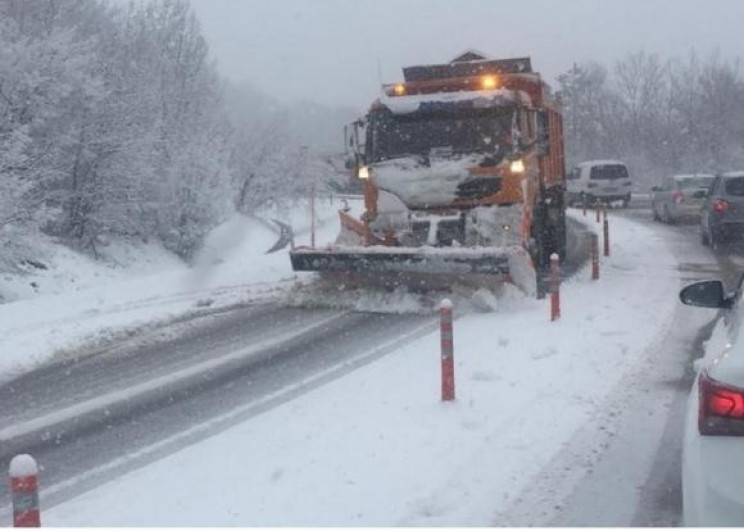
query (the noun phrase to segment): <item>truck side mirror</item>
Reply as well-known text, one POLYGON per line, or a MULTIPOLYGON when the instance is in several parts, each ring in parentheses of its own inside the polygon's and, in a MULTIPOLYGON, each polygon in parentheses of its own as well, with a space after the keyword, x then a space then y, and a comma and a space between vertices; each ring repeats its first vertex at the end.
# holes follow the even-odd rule
POLYGON ((542 109, 536 111, 536 154, 540 156, 550 155, 550 139, 549 116, 547 110, 542 109))
POLYGON ((353 157, 357 152, 357 148, 355 140, 356 132, 356 127, 354 123, 344 126, 344 153, 349 157, 353 157))
POLYGON ((345 169, 350 170, 356 169, 358 165, 358 161, 356 156, 350 156, 346 158, 345 163, 345 169))
POLYGON ((349 124, 344 127, 345 153, 351 152, 351 154, 356 160, 355 164, 359 164, 359 158, 363 158, 365 149, 364 138, 366 124, 362 120, 358 120, 349 124))

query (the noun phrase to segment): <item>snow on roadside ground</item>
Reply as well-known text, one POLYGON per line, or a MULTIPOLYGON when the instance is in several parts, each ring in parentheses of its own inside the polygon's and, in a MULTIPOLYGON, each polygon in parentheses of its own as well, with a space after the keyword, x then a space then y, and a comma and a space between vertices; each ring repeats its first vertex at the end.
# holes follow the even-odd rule
MULTIPOLYGON (((30 268, 27 275, 1 275, 0 280, 4 292, 20 299, 0 305, 0 382, 38 366, 56 356, 77 355, 80 348, 90 349, 115 337, 126 337, 145 327, 167 322, 190 313, 242 303, 270 296, 295 280, 286 251, 264 254, 277 241, 277 234, 262 222, 237 215, 213 230, 194 260, 193 266, 188 266, 157 246, 135 246, 115 242, 102 250, 108 261, 100 262, 39 237, 33 244, 45 257, 44 264, 49 269, 30 268)), ((319 200, 318 242, 331 242, 338 231, 334 206, 319 200)), ((308 240, 309 214, 305 207, 293 210, 288 220, 298 228, 298 243, 308 240)))
MULTIPOLYGON (((119 282, 157 271, 178 268, 182 263, 177 257, 158 245, 136 242, 114 241, 107 245, 99 247, 100 260, 94 260, 90 257, 58 243, 52 238, 37 232, 17 230, 13 236, 20 248, 12 250, 8 254, 15 256, 14 273, 7 270, 0 274, 0 300, 4 304, 74 291, 81 291, 98 285, 119 282)), ((6 269, 12 264, 5 263, 6 269)))
POLYGON ((502 307, 493 313, 462 316, 455 322, 456 403, 439 403, 439 337, 434 332, 351 374, 60 505, 45 511, 45 525, 64 526, 497 526, 495 515, 507 509, 522 490, 533 482, 581 426, 600 413, 596 409, 612 396, 622 377, 653 360, 653 344, 671 325, 679 282, 675 259, 661 237, 638 223, 612 217, 613 256, 603 259, 602 278, 594 284, 586 267, 563 287, 562 320, 549 324, 547 301, 529 300, 516 293, 502 300, 502 307))

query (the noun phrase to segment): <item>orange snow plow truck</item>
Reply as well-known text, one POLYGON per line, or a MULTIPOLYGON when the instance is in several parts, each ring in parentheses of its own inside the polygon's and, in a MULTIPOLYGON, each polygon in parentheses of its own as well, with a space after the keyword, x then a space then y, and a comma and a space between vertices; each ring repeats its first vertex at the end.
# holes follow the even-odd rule
POLYGON ((364 212, 358 219, 341 210, 341 231, 335 244, 322 248, 299 247, 290 252, 293 270, 326 272, 350 276, 369 275, 388 284, 426 285, 429 278, 481 283, 491 280, 512 282, 533 293, 553 252, 564 258, 566 245, 564 156, 561 113, 546 84, 532 71, 530 58, 491 60, 469 51, 448 64, 404 67, 404 82, 383 85, 381 98, 372 104, 366 116, 347 127, 346 142, 353 155, 348 165, 364 187, 364 212))

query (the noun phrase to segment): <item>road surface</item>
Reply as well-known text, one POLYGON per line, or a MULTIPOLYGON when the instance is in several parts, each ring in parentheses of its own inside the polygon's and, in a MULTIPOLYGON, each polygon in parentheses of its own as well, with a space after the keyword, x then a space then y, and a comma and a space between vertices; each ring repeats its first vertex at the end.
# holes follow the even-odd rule
MULTIPOLYGON (((497 525, 563 527, 598 526, 677 526, 682 524, 681 457, 684 414, 688 394, 694 377, 690 363, 699 356, 715 322, 700 310, 679 304, 674 319, 678 325, 667 335, 649 347, 648 363, 624 380, 607 403, 601 405, 597 410, 608 412, 587 423, 541 475, 541 480, 521 496, 511 509, 497 519, 497 525), (568 478, 578 471, 580 479, 567 489, 568 478)), ((679 287, 701 279, 722 278, 732 287, 737 280, 744 262, 741 249, 731 248, 717 255, 701 244, 696 225, 669 226, 652 222, 649 204, 635 200, 628 210, 613 210, 611 215, 622 215, 645 224, 651 224, 670 245, 677 258, 682 280, 679 287)), ((594 214, 590 211, 586 216, 592 223, 594 214)))
MULTIPOLYGON (((42 465, 44 506, 51 507, 126 472, 167 455, 343 375, 436 328, 434 315, 403 315, 285 307, 277 304, 261 304, 214 314, 167 326, 134 338, 97 355, 49 366, 0 387, 0 465, 6 468, 11 457, 20 451, 32 453, 42 465)), ((630 376, 616 392, 625 408, 609 402, 605 409, 613 414, 599 417, 579 431, 536 483, 494 522, 500 525, 623 526, 678 525, 680 512, 679 458, 684 404, 691 381, 690 361, 696 357, 713 323, 701 320, 695 309, 678 307, 679 329, 652 346, 654 363, 630 376), (634 434, 655 430, 659 436, 639 445, 634 434), (582 477, 572 488, 566 488, 566 469, 582 477)), ((720 275, 730 281, 737 277, 737 256, 717 255, 701 245, 694 227, 656 226, 677 255, 684 282, 720 275)), ((573 224, 569 240, 569 274, 586 259, 585 239, 580 226, 573 224)), ((629 217, 650 224, 650 210, 638 207, 612 213, 629 217)), ((7 518, 9 498, 5 483, 0 481, 0 517, 7 518)), ((590 211, 586 223, 595 222, 590 211)))

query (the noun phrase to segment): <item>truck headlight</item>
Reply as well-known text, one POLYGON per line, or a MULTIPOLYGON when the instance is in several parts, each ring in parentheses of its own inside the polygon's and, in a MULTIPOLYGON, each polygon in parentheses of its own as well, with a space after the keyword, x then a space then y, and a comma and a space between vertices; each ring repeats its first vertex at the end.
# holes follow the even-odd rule
POLYGON ((364 180, 365 180, 369 179, 370 175, 370 170, 369 166, 365 165, 364 166, 360 166, 358 170, 358 178, 364 180))
POLYGON ((523 159, 520 158, 515 160, 511 162, 510 167, 510 171, 513 173, 524 173, 525 171, 525 165, 523 159))

